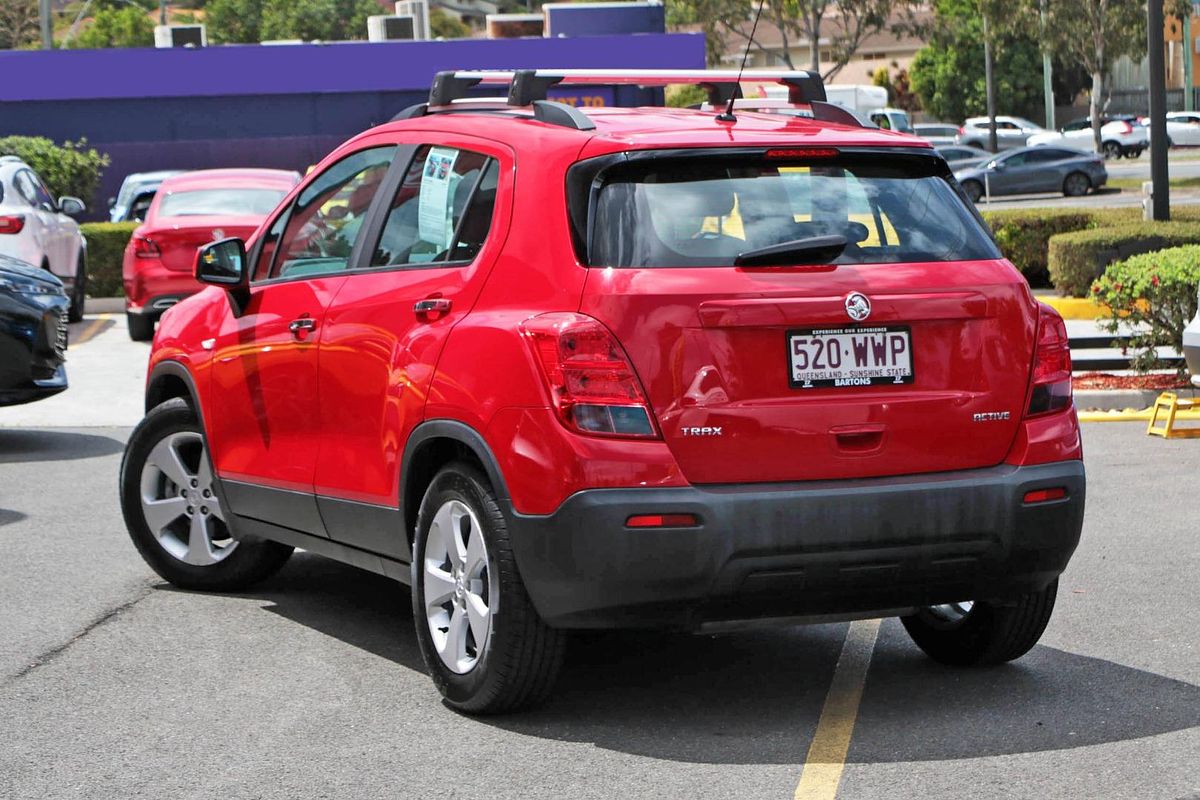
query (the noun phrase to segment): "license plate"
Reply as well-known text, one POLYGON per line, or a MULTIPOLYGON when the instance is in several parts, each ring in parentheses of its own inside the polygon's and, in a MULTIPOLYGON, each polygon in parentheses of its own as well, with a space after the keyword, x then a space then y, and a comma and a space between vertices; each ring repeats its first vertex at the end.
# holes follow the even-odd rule
POLYGON ((913 379, 911 332, 907 326, 855 327, 788 331, 789 383, 792 388, 845 387, 911 383, 913 379))

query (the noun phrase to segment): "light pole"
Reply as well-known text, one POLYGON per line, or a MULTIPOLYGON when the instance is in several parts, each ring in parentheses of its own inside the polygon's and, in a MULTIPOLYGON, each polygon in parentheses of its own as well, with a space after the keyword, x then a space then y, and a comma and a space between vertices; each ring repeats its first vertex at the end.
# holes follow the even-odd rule
POLYGON ((1147 0, 1148 51, 1150 93, 1149 99, 1151 124, 1150 130, 1152 197, 1151 219, 1158 221, 1167 221, 1170 217, 1167 153, 1168 141, 1166 126, 1166 88, 1165 84, 1163 0, 1147 0))
POLYGON ((1052 65, 1051 58, 1047 44, 1046 22, 1047 6, 1047 0, 1040 0, 1040 26, 1043 67, 1045 126, 1047 130, 1055 130, 1055 111, 1052 81, 1052 65))
POLYGON ((39 19, 42 44, 43 49, 53 49, 53 28, 51 18, 51 4, 50 0, 39 0, 39 19))
POLYGON ((1193 12, 1193 4, 1189 2, 1183 4, 1182 9, 1183 70, 1184 92, 1184 111, 1194 111, 1193 80, 1193 66, 1194 42, 1191 32, 1191 16, 1193 12))
POLYGON ((987 113, 989 124, 989 150, 994 153, 998 151, 995 111, 995 92, 993 70, 993 63, 988 16, 984 12, 982 19, 984 42, 986 98, 987 113))

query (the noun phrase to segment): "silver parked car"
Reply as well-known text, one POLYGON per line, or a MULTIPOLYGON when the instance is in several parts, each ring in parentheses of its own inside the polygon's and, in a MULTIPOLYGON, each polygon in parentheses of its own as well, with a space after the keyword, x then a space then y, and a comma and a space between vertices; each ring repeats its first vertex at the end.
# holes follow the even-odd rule
POLYGON ((960 130, 957 126, 944 123, 919 123, 912 126, 914 133, 937 147, 954 144, 960 130))
MULTIPOLYGON (((1044 128, 1029 120, 1019 117, 998 115, 996 119, 997 147, 1001 151, 1025 146, 1030 136, 1047 132, 1044 128)), ((987 116, 968 118, 964 123, 961 133, 956 137, 956 143, 984 149, 988 148, 990 142, 989 135, 989 120, 987 116)))
POLYGON ((162 170, 153 172, 130 174, 124 179, 116 197, 109 199, 110 222, 143 221, 160 183, 167 178, 181 173, 185 170, 162 170))
POLYGON ((981 165, 955 171, 955 176, 971 200, 977 202, 987 193, 996 196, 1054 192, 1070 196, 1080 196, 1105 184, 1108 176, 1102 158, 1097 155, 1061 147, 1039 146, 1017 149, 1001 154, 981 165))

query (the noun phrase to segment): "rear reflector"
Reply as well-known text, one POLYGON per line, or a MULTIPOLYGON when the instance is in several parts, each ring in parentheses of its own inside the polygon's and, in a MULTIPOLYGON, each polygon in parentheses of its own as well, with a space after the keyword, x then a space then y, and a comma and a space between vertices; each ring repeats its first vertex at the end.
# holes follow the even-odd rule
POLYGON ((1067 494, 1065 488, 1057 487, 1053 488, 1034 490, 1030 491, 1025 494, 1023 500, 1024 504, 1033 504, 1046 502, 1063 499, 1067 494))
POLYGON ((605 326, 591 317, 571 312, 557 312, 535 316, 521 324, 522 332, 529 343, 544 379, 557 415, 566 426, 581 433, 619 437, 656 438, 657 434, 642 387, 624 350, 605 326))
POLYGON ((816 158, 833 158, 838 156, 840 152, 837 148, 777 148, 766 151, 766 158, 771 159, 793 159, 816 158))
POLYGON ((630 516, 626 522, 626 527, 633 528, 660 528, 695 527, 699 526, 699 519, 693 514, 647 514, 630 516))
POLYGON ((1072 399, 1071 373, 1072 369, 1068 337, 1065 325, 1060 315, 1052 308, 1044 304, 1039 304, 1039 318, 1032 379, 1032 389, 1026 417, 1060 410, 1069 406, 1072 399))
POLYGON ((25 219, 23 215, 5 215, 0 217, 0 234, 15 234, 19 233, 23 230, 25 219))

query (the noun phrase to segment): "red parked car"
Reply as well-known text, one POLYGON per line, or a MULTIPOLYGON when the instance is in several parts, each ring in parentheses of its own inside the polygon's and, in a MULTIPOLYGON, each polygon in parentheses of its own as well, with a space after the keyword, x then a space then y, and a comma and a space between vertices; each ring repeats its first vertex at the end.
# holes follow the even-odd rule
POLYGON ((575 628, 658 627, 706 630, 757 623, 900 616, 916 644, 938 661, 958 665, 994 664, 1019 657, 1036 643, 1051 616, 1058 580, 1081 536, 1085 482, 1065 326, 999 251, 941 156, 918 138, 869 128, 823 99, 821 82, 803 73, 769 73, 792 90, 790 114, 643 108, 575 109, 543 99, 555 82, 705 83, 719 104, 735 74, 519 72, 439 74, 429 101, 347 142, 312 171, 250 239, 211 243, 200 250, 196 277, 213 286, 168 311, 154 340, 143 421, 131 435, 121 469, 121 502, 131 538, 151 567, 176 586, 231 591, 273 574, 297 547, 411 583, 417 638, 434 682, 452 706, 472 713, 511 710, 545 697, 559 668, 565 632, 575 628), (511 101, 452 102, 480 83, 504 85, 511 101))
POLYGON ((163 180, 143 222, 134 232, 124 254, 123 277, 128 327, 131 338, 136 341, 148 341, 153 337, 155 323, 164 310, 203 288, 193 276, 196 248, 216 239, 231 237, 248 238, 300 178, 298 172, 269 169, 214 169, 183 173, 163 180))

